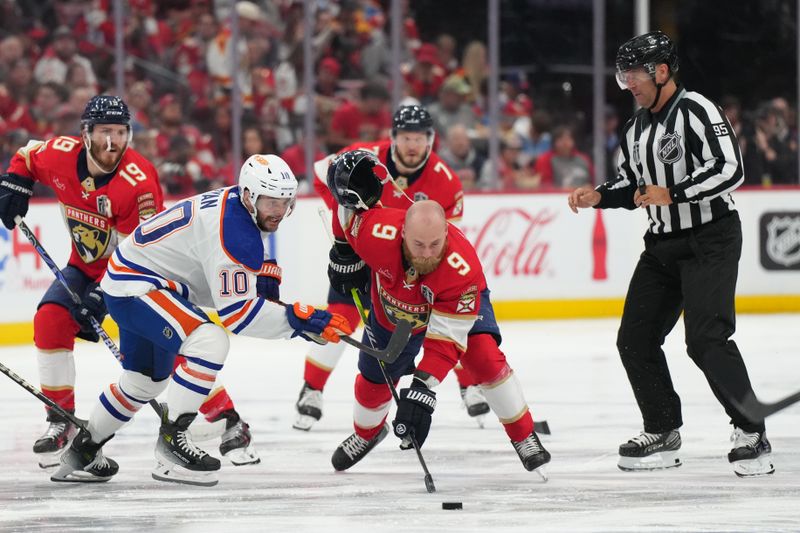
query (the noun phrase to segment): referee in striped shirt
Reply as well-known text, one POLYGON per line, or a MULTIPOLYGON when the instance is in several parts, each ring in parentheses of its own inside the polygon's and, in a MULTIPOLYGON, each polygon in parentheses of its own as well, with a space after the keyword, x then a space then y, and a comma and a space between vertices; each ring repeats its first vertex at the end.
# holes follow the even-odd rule
POLYGON ((673 78, 679 63, 672 40, 659 30, 631 39, 620 47, 616 56, 617 80, 621 88, 630 90, 640 108, 624 127, 618 164, 618 175, 595 189, 587 186, 573 191, 568 198, 569 207, 577 214, 578 208, 646 208, 650 226, 644 238, 645 247, 630 282, 616 344, 643 418, 644 431, 619 447, 619 467, 624 470, 650 470, 680 466, 681 400, 673 387, 662 344, 683 311, 688 354, 706 376, 710 386, 734 425, 734 445, 727 458, 740 477, 774 473, 763 421, 754 423, 741 414, 726 395, 741 399, 752 390, 746 367, 732 336, 735 330, 735 290, 742 243, 741 223, 730 193, 744 180, 741 152, 732 128, 718 106, 699 93, 688 91, 673 78))

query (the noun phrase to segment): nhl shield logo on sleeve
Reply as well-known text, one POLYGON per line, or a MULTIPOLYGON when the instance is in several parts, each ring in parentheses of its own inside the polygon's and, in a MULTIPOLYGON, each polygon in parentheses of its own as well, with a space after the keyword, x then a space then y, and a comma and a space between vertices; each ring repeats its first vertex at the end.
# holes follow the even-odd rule
POLYGON ((658 149, 657 151, 659 160, 665 164, 672 164, 679 160, 683 154, 683 149, 681 145, 681 136, 677 133, 665 133, 658 141, 658 149))

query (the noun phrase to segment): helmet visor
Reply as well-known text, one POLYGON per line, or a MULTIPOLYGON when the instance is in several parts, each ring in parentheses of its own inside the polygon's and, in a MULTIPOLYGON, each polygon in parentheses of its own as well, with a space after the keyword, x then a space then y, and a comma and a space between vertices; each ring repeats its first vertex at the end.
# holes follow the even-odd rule
POLYGON ((635 86, 653 80, 653 75, 651 71, 650 65, 647 65, 624 70, 617 69, 615 78, 621 90, 629 90, 631 86, 635 86))

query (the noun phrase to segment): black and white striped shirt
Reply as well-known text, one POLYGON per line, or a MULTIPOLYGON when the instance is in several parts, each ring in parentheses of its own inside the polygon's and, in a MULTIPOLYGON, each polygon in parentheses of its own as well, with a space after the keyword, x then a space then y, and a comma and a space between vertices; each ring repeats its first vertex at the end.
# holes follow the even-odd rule
POLYGON ((666 234, 699 226, 729 214, 735 207, 730 193, 743 183, 744 173, 739 145, 731 126, 719 107, 699 93, 686 91, 680 84, 675 93, 659 112, 654 114, 646 109, 639 109, 625 126, 618 158, 618 175, 597 188, 602 198, 598 208, 635 208, 633 197, 640 179, 647 185, 653 184, 669 188, 673 203, 668 206, 648 206, 649 232, 656 234, 666 234))

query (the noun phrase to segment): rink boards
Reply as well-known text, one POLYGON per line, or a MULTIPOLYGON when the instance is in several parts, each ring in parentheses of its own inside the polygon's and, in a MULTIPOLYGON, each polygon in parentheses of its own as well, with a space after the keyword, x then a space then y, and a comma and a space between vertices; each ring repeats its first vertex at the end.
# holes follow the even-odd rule
MULTIPOLYGON (((478 249, 499 319, 520 319, 613 316, 619 314, 632 270, 643 247, 642 236, 647 226, 646 213, 621 210, 587 210, 575 215, 567 207, 565 193, 538 194, 467 194, 464 217, 458 224, 478 249)), ((800 311, 800 199, 800 189, 771 189, 737 191, 734 197, 742 219, 744 244, 740 266, 737 305, 740 312, 800 311)), ((282 298, 324 305, 327 292, 327 255, 330 246, 319 213, 324 204, 318 198, 300 198, 294 211, 269 244, 283 269, 282 298)), ((32 320, 38 301, 54 277, 22 235, 0 227, 0 326, 0 344, 31 342, 32 320)), ((64 265, 69 254, 70 237, 57 202, 33 202, 26 219, 56 263, 64 265)))

